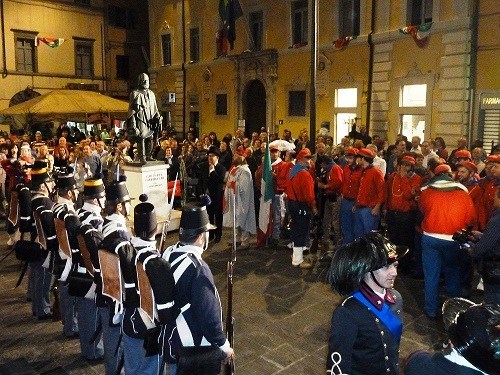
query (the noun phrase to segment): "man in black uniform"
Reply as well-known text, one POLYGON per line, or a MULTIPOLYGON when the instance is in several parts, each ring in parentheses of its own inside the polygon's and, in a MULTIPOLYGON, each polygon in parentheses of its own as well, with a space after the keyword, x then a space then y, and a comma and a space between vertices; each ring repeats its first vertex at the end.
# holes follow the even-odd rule
POLYGON ((336 250, 329 272, 329 280, 333 287, 339 294, 349 296, 333 312, 327 363, 327 369, 333 374, 363 375, 368 374, 398 374, 399 345, 402 333, 402 297, 393 287, 397 271, 398 260, 409 250, 405 247, 395 246, 380 234, 375 232, 371 232, 336 250))
MULTIPOLYGON (((30 262, 30 272, 29 276, 30 288, 32 295, 33 313, 41 320, 47 319, 52 317, 50 300, 50 289, 52 282, 52 276, 46 267, 42 267, 47 253, 43 251, 43 258, 39 260, 30 262)), ((38 235, 37 228, 34 217, 44 210, 51 210, 53 203, 49 197, 52 191, 50 179, 46 169, 46 164, 41 162, 36 162, 31 171, 31 200, 32 220, 31 241, 35 241, 38 235)), ((43 236, 42 231, 39 235, 43 236)))
POLYGON ((216 228, 210 237, 213 238, 213 242, 216 243, 220 242, 222 234, 222 229, 223 215, 222 210, 223 206, 224 186, 224 182, 226 171, 225 167, 219 162, 219 159, 221 154, 219 148, 211 146, 208 151, 208 175, 204 178, 205 191, 207 191, 211 199, 211 204, 207 206, 207 210, 209 217, 210 223, 216 226, 216 228))

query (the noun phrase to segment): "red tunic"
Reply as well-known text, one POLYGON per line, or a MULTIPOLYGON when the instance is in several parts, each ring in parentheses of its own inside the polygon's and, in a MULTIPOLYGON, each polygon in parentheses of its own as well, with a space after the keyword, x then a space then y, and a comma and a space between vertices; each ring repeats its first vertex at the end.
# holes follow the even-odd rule
POLYGON ((343 171, 343 180, 341 189, 342 195, 345 199, 355 200, 358 194, 362 173, 362 169, 358 167, 351 169, 350 165, 345 165, 343 171))
POLYGON ((370 166, 363 170, 358 194, 356 200, 356 205, 360 207, 373 207, 378 204, 382 204, 384 200, 384 178, 381 171, 373 166, 370 166))
POLYGON ((474 206, 476 210, 477 220, 477 230, 482 231, 486 225, 487 220, 486 219, 486 211, 484 203, 484 193, 482 187, 478 183, 474 183, 466 186, 469 191, 469 194, 473 202, 474 206))
POLYGON ((325 189, 325 193, 330 195, 333 194, 339 194, 341 191, 343 180, 343 171, 341 167, 337 164, 334 164, 332 168, 330 170, 327 176, 327 188, 325 189))
POLYGON ((292 200, 308 204, 311 208, 315 207, 314 180, 310 173, 306 170, 300 170, 291 180, 289 177, 286 192, 287 196, 292 200))
POLYGON ((495 180, 489 177, 485 177, 478 183, 482 187, 483 193, 483 199, 486 218, 486 223, 490 219, 493 213, 494 209, 494 199, 496 191, 495 180))
POLYGON ((419 190, 421 182, 421 177, 416 174, 412 174, 411 177, 403 176, 397 172, 393 172, 389 177, 385 184, 385 197, 384 201, 387 210, 406 212, 416 208, 416 203, 415 198, 419 190))
POLYGON ((293 166, 293 163, 282 161, 281 162, 271 166, 275 177, 275 193, 280 193, 285 192, 288 181, 288 177, 289 173, 293 166))

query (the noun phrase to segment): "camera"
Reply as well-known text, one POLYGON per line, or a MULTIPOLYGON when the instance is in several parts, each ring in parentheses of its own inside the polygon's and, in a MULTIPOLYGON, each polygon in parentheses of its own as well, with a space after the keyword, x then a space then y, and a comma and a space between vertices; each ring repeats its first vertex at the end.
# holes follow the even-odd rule
POLYGON ((462 248, 469 248, 474 244, 478 242, 479 240, 474 234, 472 228, 473 230, 473 226, 469 226, 465 229, 463 229, 458 231, 454 233, 452 238, 453 240, 458 242, 462 248))

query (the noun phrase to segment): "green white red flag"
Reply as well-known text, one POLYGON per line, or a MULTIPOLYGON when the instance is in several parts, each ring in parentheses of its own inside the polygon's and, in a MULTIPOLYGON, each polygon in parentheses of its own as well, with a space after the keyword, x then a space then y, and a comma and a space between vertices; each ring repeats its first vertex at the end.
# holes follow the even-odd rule
POLYGON ((40 43, 44 43, 47 45, 52 48, 55 48, 61 45, 65 40, 64 38, 58 38, 40 37, 36 37, 35 40, 35 45, 39 47, 40 43))
POLYGON ((270 151, 269 146, 269 137, 266 144, 266 149, 263 162, 263 170, 261 182, 261 189, 260 206, 257 233, 257 247, 265 246, 266 240, 271 236, 273 223, 272 222, 272 200, 274 196, 274 176, 272 171, 270 151))

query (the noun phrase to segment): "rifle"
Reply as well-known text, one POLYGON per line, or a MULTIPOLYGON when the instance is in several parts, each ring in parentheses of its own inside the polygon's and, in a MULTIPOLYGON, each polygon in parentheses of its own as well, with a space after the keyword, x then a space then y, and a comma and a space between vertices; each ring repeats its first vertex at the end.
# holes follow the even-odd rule
MULTIPOLYGON (((235 195, 233 195, 232 200, 233 211, 232 213, 233 217, 232 246, 231 253, 231 257, 227 265, 227 289, 228 299, 227 303, 226 324, 226 334, 230 345, 234 350, 234 326, 235 320, 233 314, 233 266, 236 259, 236 218, 235 195)), ((225 364, 225 375, 235 375, 235 370, 234 357, 230 362, 225 364)))
POLYGON ((178 180, 178 174, 177 172, 176 177, 174 183, 172 194, 170 201, 168 205, 168 215, 167 219, 163 224, 162 228, 162 232, 159 245, 159 252, 163 254, 163 244, 168 232, 168 226, 169 228, 171 218, 174 200, 176 187, 178 180))
POLYGON ((52 292, 54 297, 54 301, 52 309, 52 320, 55 321, 60 321, 61 319, 60 302, 58 286, 57 284, 58 282, 57 278, 56 278, 51 289, 52 292))

